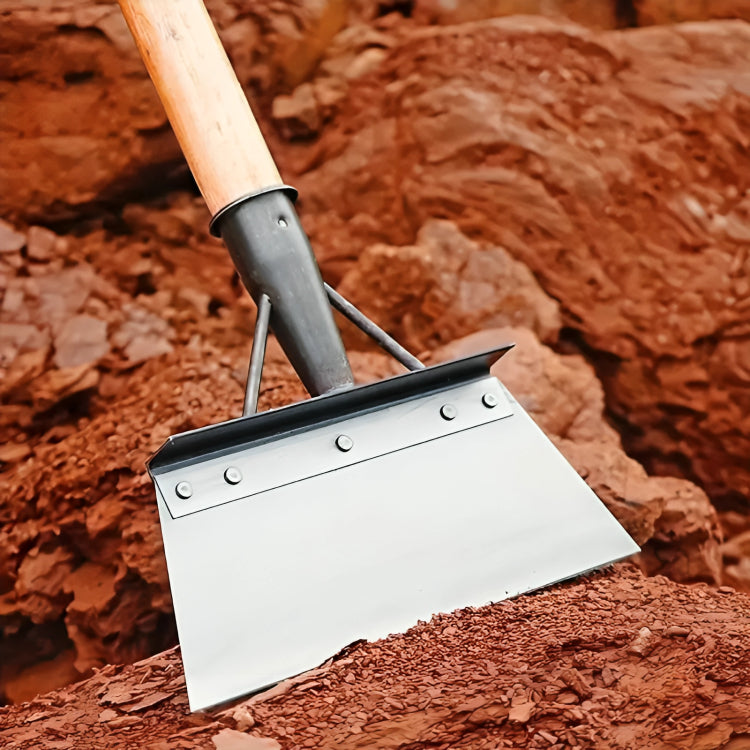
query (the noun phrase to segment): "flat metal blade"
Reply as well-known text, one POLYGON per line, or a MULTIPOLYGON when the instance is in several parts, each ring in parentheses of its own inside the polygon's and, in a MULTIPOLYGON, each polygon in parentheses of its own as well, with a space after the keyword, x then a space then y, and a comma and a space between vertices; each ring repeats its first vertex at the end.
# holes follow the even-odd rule
POLYGON ((440 612, 487 604, 563 580, 637 553, 637 545, 497 379, 488 375, 488 355, 479 368, 466 365, 472 358, 395 378, 402 386, 373 384, 358 403, 352 395, 339 412, 334 396, 323 409, 331 418, 310 423, 317 407, 310 401, 289 408, 284 428, 269 434, 256 415, 246 419, 245 440, 237 440, 240 419, 226 425, 231 441, 218 428, 168 445, 150 466, 155 483, 191 709, 197 710, 243 695, 315 666, 357 639, 376 639, 405 629, 440 612), (296 427, 292 411, 306 405, 296 427))

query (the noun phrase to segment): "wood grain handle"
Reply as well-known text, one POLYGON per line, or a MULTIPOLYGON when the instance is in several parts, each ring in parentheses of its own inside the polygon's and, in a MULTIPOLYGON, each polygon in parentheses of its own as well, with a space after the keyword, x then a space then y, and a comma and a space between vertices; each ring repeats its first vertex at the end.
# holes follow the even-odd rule
POLYGON ((191 170, 212 215, 240 197, 262 189, 282 184, 278 171, 204 5, 202 0, 117 0, 159 95, 191 170))

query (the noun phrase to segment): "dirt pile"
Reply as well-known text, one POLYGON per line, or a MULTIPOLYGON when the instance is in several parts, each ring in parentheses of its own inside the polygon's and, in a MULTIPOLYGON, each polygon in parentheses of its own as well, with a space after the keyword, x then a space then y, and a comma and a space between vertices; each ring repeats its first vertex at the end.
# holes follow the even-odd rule
POLYGON ((680 474, 699 480, 713 498, 738 499, 750 495, 747 351, 748 314, 747 255, 747 121, 750 116, 749 26, 740 21, 597 33, 527 17, 420 30, 391 49, 376 71, 353 82, 321 139, 313 165, 297 177, 314 240, 334 258, 339 275, 371 244, 412 245, 420 227, 431 218, 451 218, 468 236, 501 246, 532 270, 545 291, 559 302, 567 335, 578 335, 604 382, 609 406, 626 432, 626 446, 655 473, 680 474))
POLYGON ((418 625, 405 634, 355 646, 328 664, 224 710, 188 715, 179 653, 167 652, 130 667, 107 667, 89 680, 21 706, 0 709, 0 741, 9 750, 48 748, 142 748, 146 750, 201 748, 252 750, 287 748, 437 748, 566 747, 740 750, 750 741, 750 642, 744 622, 750 618, 750 598, 725 590, 683 586, 661 578, 645 578, 629 566, 620 566, 611 572, 483 608, 462 610, 418 625))
MULTIPOLYGON (((7 699, 17 701, 103 665, 133 661, 175 642, 171 605, 152 488, 144 470, 147 459, 169 435, 240 414, 253 314, 247 295, 238 290, 225 250, 197 226, 206 218, 197 201, 179 194, 162 208, 127 207, 122 216, 128 232, 117 236, 99 229, 66 243, 49 238, 65 255, 36 261, 24 258, 36 232, 16 235, 17 271, 8 281, 5 299, 19 299, 0 313, 7 329, 32 328, 35 335, 16 339, 5 350, 4 404, 0 410, 8 436, 1 479, 5 501, 0 509, 0 623, 4 637, 0 683, 7 699), (97 332, 96 346, 74 346, 71 355, 65 333, 81 318, 97 332)), ((538 342, 537 334, 554 342, 561 326, 557 305, 542 291, 525 268, 500 248, 474 244, 447 222, 427 223, 415 247, 369 247, 341 284, 358 302, 375 304, 375 318, 390 309, 405 326, 394 331, 421 349, 447 345, 430 356, 435 362, 511 339, 519 346, 498 371, 640 543, 645 544, 642 566, 684 580, 721 581, 718 523, 713 509, 700 489, 682 480, 648 478, 642 468, 623 454, 617 435, 604 423, 602 389, 591 368, 579 357, 558 355, 538 342), (484 321, 518 327, 456 340, 458 336, 481 327, 484 321), (390 268, 383 280, 372 264, 390 268), (413 285, 410 268, 423 280, 413 285)), ((276 346, 270 346, 260 406, 267 408, 303 398, 304 391, 276 346)), ((365 343, 347 326, 355 371, 361 381, 395 374, 399 367, 382 354, 361 350, 365 343)))
POLYGON ((530 329, 543 341, 556 342, 561 326, 558 304, 544 293, 526 266, 513 259, 502 247, 481 248, 460 232, 454 224, 443 221, 429 221, 419 230, 414 246, 395 247, 380 244, 367 247, 339 284, 338 290, 409 349, 418 352, 431 349, 478 330, 503 326, 518 326, 530 329))
MULTIPOLYGON (((303 190, 300 206, 326 276, 405 343, 434 360, 483 346, 481 337, 512 337, 521 344, 498 371, 645 548, 642 567, 687 581, 750 583, 746 518, 739 512, 724 514, 729 539, 722 548, 715 515, 703 492, 685 480, 651 477, 623 452, 619 438, 604 420, 603 389, 582 357, 558 354, 540 342, 570 351, 573 339, 597 365, 609 405, 626 429, 627 445, 657 471, 695 475, 714 493, 745 492, 747 430, 744 349, 746 333, 745 138, 748 26, 735 23, 597 34, 571 24, 524 17, 438 28, 371 8, 351 6, 350 26, 344 29, 343 3, 208 2, 244 84, 269 94, 260 99, 284 174, 303 190)), ((60 3, 35 9, 22 2, 3 9, 0 39, 12 55, 0 88, 9 116, 0 125, 12 146, 1 153, 0 240, 0 493, 0 697, 18 701, 109 662, 131 661, 175 642, 171 608, 152 493, 144 462, 169 434, 239 415, 254 313, 221 246, 207 235, 207 214, 200 201, 185 192, 122 206, 125 195, 164 194, 174 181, 185 184, 184 168, 160 108, 112 3, 60 3)), ((277 406, 305 395, 282 356, 271 346, 260 408, 277 406)), ((393 374, 396 367, 349 328, 345 332, 360 380, 393 374)))

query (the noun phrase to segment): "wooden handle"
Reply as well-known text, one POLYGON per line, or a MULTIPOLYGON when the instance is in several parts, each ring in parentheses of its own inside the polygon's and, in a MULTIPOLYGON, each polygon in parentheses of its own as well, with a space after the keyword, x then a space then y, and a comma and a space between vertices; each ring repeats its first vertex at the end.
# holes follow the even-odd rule
POLYGON ((282 184, 279 174, 202 0, 119 0, 120 7, 159 95, 188 163, 212 215, 242 196, 266 188, 282 184))

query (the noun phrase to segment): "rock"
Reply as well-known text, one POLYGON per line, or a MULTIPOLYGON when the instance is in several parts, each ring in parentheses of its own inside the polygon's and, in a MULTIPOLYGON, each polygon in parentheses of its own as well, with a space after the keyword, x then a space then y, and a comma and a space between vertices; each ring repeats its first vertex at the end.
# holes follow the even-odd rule
POLYGON ((580 699, 584 700, 592 697, 593 692, 592 687, 584 677, 579 670, 574 668, 562 671, 559 676, 559 679, 572 690, 580 699))
POLYGON ((28 257, 33 260, 43 262, 47 262, 53 258, 55 251, 64 241, 53 232, 42 227, 37 226, 33 226, 29 228, 27 236, 27 249, 28 257))
POLYGON ((30 447, 26 444, 12 443, 6 443, 0 447, 0 462, 5 463, 12 463, 23 459, 30 455, 31 451, 30 447))
POLYGON ((55 351, 54 360, 56 365, 60 368, 71 368, 86 364, 94 363, 109 352, 110 346, 107 337, 107 325, 105 321, 86 315, 77 315, 70 318, 61 328, 54 340, 55 351))
POLYGON ((74 314, 80 311, 86 304, 96 285, 96 273, 90 265, 84 263, 58 271, 53 270, 49 273, 35 277, 27 281, 23 286, 27 311, 33 310, 35 321, 56 332, 70 320, 74 314))
POLYGON ((750 20, 750 3, 746 0, 633 0, 637 16, 638 25, 663 24, 669 24, 687 21, 700 21, 709 19, 736 18, 750 20))
POLYGON ((103 610, 110 605, 116 594, 115 585, 116 580, 111 570, 93 563, 86 563, 75 569, 65 580, 65 591, 72 594, 73 598, 67 608, 67 612, 91 617, 93 613, 103 610))
POLYGON ((642 466, 625 454, 618 435, 604 419, 604 392, 592 368, 581 357, 573 355, 561 356, 541 344, 532 332, 517 327, 479 332, 452 343, 432 353, 431 361, 441 361, 463 356, 511 341, 516 347, 493 367, 492 371, 510 390, 643 549, 639 563, 651 574, 661 573, 677 580, 720 582, 722 577, 721 536, 716 512, 704 492, 687 480, 648 476, 642 466))
POLYGON ((419 230, 415 245, 400 247, 377 245, 367 247, 337 289, 407 348, 418 353, 477 330, 505 325, 527 326, 545 341, 556 340, 561 323, 557 304, 544 294, 527 268, 513 259, 503 247, 481 247, 467 238, 450 222, 430 220, 419 230))
POLYGON ((22 234, 14 230, 11 225, 4 221, 0 221, 0 254, 11 253, 15 253, 25 246, 26 242, 26 237, 22 234))
POLYGON ((235 722, 237 730, 242 731, 252 728, 255 724, 255 720, 252 714, 246 706, 239 706, 232 714, 232 718, 235 722))
POLYGON ((268 12, 267 21, 271 46, 269 56, 280 71, 285 84, 294 87, 306 80, 324 54, 331 40, 347 21, 348 3, 344 0, 311 0, 301 4, 289 4, 280 11, 278 7, 268 12))
POLYGON ((647 627, 642 627, 636 636, 631 642, 628 647, 628 652, 635 655, 643 657, 647 656, 653 650, 655 643, 655 637, 653 632, 647 627))
POLYGON ((173 351, 168 339, 171 332, 169 324, 161 318, 140 307, 131 304, 125 307, 126 320, 112 337, 112 343, 122 349, 129 363, 134 364, 173 351))
POLYGON ((508 715, 508 721, 516 723, 524 724, 528 723, 533 715, 537 705, 532 700, 527 702, 523 702, 513 706, 508 715))
MULTIPOLYGON (((32 352, 45 349, 49 343, 50 337, 48 332, 30 323, 19 323, 3 322, 0 328, 0 351, 5 362, 12 362, 16 356, 25 352, 32 352)), ((10 310, 11 315, 14 310, 10 310)))
MULTIPOLYGON (((8 282, 0 313, 0 392, 12 403, 29 403, 36 409, 44 411, 69 396, 96 388, 99 384, 102 358, 111 358, 114 347, 115 361, 119 359, 131 366, 171 351, 170 339, 175 335, 169 323, 139 303, 134 303, 129 295, 109 282, 87 262, 57 270, 55 263, 43 263, 34 277, 17 274, 8 282), (50 343, 54 344, 54 355, 48 365, 50 343)), ((53 244, 56 252, 68 252, 65 241, 48 234, 36 235, 53 244)), ((151 298, 140 298, 148 305, 151 298)))
POLYGON ((59 546, 48 552, 43 552, 37 547, 26 554, 18 568, 14 590, 17 601, 18 612, 24 615, 37 625, 60 617, 68 599, 63 589, 63 583, 72 568, 73 554, 59 546))
POLYGON ((263 738, 249 735, 243 732, 227 728, 226 728, 211 738, 216 750, 281 750, 281 745, 276 741, 269 738, 263 738))
POLYGON ((99 371, 93 368, 93 362, 86 362, 77 366, 60 369, 50 369, 33 379, 22 392, 23 396, 29 397, 39 410, 52 408, 58 403, 69 396, 96 388, 99 382, 99 371))
POLYGON ((744 114, 750 105, 750 25, 734 21, 602 32, 534 17, 510 18, 446 27, 422 27, 395 40, 378 71, 352 82, 320 140, 314 164, 294 181, 305 200, 306 222, 316 247, 323 248, 322 265, 341 277, 375 244, 413 246, 418 228, 434 217, 449 219, 473 240, 503 248, 530 268, 543 289, 560 304, 564 329, 583 344, 604 382, 608 406, 622 429, 627 450, 655 474, 676 475, 698 481, 713 499, 739 502, 750 495, 750 437, 747 342, 750 329, 746 242, 750 164, 744 114), (478 56, 482 58, 482 76, 475 75, 478 56))
POLYGON ((670 626, 665 629, 664 634, 669 637, 687 637, 690 633, 690 629, 686 627, 676 626, 670 626))
POLYGON ((280 127, 283 134, 288 138, 300 136, 308 136, 316 133, 321 125, 321 119, 313 87, 309 82, 299 85, 290 95, 280 95, 274 99, 272 109, 272 116, 274 120, 280 127))
POLYGON ((445 2, 445 0, 416 0, 413 14, 416 19, 425 22, 448 24, 460 23, 516 14, 540 14, 554 16, 565 16, 578 23, 600 28, 612 28, 616 26, 618 19, 617 3, 612 0, 529 0, 464 0, 460 2, 445 2))

